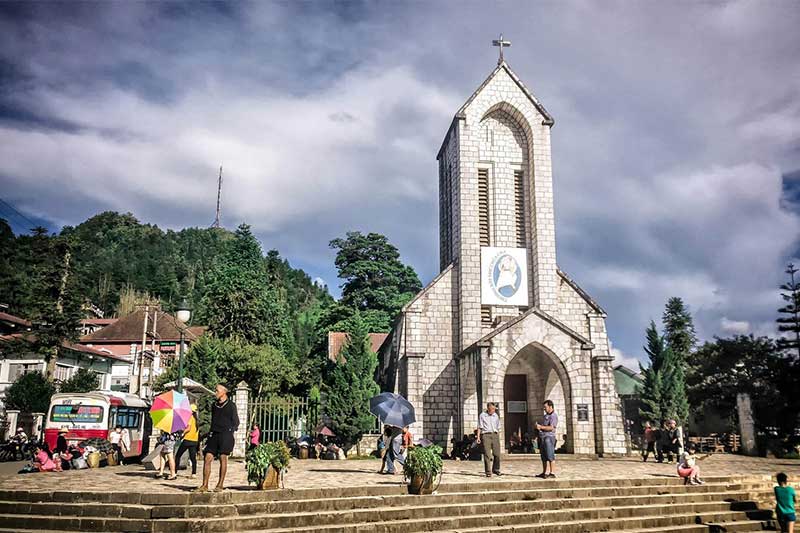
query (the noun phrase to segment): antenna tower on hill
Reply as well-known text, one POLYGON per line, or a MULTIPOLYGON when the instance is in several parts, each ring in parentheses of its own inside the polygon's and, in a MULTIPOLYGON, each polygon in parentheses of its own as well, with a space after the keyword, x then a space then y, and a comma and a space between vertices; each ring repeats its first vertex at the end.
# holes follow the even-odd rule
POLYGON ((221 201, 222 179, 222 166, 220 166, 218 181, 218 191, 216 207, 216 213, 214 222, 211 227, 220 228, 221 226, 220 218, 221 210, 221 201))

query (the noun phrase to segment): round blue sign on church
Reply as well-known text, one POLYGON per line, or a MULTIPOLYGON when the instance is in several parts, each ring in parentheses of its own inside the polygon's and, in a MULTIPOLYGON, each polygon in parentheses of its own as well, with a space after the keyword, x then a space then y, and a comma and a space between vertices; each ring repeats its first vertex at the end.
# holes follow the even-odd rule
POLYGON ((492 270, 492 287, 495 292, 503 298, 510 298, 516 294, 520 287, 522 279, 522 271, 516 259, 508 254, 501 254, 494 259, 492 270))

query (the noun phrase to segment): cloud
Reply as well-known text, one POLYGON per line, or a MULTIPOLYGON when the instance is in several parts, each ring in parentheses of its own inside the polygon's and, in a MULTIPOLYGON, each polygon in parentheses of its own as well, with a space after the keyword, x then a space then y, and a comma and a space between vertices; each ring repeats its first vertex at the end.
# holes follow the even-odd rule
POLYGON ((741 321, 731 320, 726 317, 722 317, 720 321, 720 327, 723 332, 733 334, 746 334, 752 331, 750 323, 747 321, 741 321))
POLYGON ((610 349, 612 357, 614 358, 612 363, 614 366, 621 365, 635 372, 639 373, 639 366, 640 362, 639 358, 625 354, 623 351, 613 346, 612 344, 610 349))
POLYGON ((453 114, 495 65, 494 27, 514 42, 505 58, 555 117, 552 141, 558 263, 609 311, 608 330, 622 359, 640 351, 647 322, 659 319, 668 296, 682 296, 691 308, 703 339, 725 332, 723 319, 765 332, 773 324, 784 263, 800 249, 797 189, 800 161, 800 39, 800 11, 779 3, 735 2, 691 5, 569 2, 533 6, 463 2, 456 14, 448 4, 435 3, 422 10, 405 5, 258 3, 181 5, 171 4, 7 4, 0 6, 0 187, 3 197, 29 216, 45 217, 55 225, 74 224, 105 208, 133 212, 142 220, 170 227, 211 224, 214 214, 217 168, 224 165, 223 222, 231 228, 243 220, 251 224, 266 248, 276 248, 313 277, 336 278, 329 240, 353 229, 384 232, 427 282, 438 270, 438 192, 436 154, 453 114))

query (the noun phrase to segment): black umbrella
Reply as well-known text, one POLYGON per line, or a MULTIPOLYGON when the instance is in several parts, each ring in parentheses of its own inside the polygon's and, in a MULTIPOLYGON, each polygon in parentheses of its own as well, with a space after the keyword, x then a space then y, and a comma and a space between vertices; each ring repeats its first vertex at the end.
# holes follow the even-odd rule
POLYGON ((407 426, 416 421, 414 406, 403 397, 397 394, 385 392, 370 399, 370 412, 378 417, 382 423, 396 427, 402 427, 407 426))

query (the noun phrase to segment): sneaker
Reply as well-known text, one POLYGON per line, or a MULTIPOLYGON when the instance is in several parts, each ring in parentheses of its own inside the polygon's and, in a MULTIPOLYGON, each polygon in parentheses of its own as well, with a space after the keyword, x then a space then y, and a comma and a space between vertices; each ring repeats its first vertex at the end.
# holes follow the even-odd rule
POLYGON ((492 474, 491 473, 487 473, 484 475, 488 478, 491 478, 492 476, 492 474))
POLYGON ((546 477, 551 478, 556 478, 556 475, 552 473, 551 473, 546 477))
POLYGON ((697 480, 696 479, 697 483, 697 484, 701 485, 705 484, 705 481, 698 479, 697 480))
POLYGON ((494 475, 499 476, 497 477, 502 476, 502 473, 500 472, 494 472, 494 475))
POLYGON ((195 474, 191 474, 190 477, 190 479, 196 479, 197 477, 197 475, 195 474))

